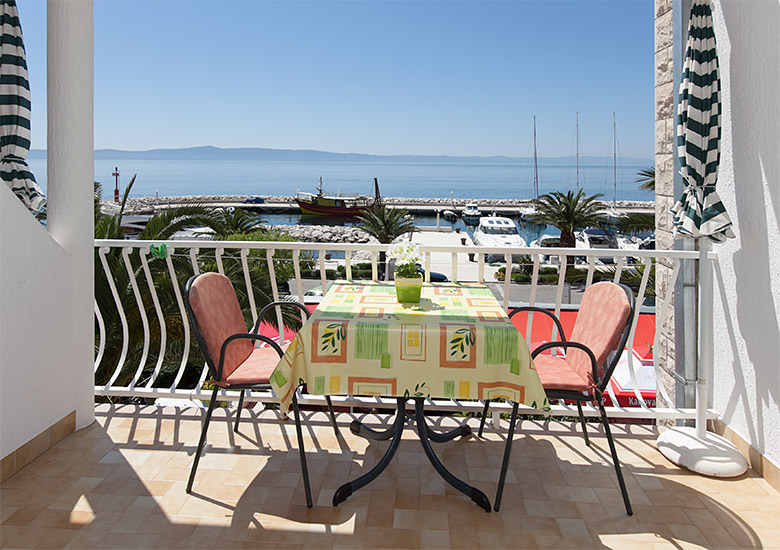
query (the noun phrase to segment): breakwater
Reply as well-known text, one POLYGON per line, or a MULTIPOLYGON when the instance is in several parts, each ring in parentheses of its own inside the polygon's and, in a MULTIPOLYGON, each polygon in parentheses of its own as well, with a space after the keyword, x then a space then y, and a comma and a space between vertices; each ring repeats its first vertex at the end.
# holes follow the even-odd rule
MULTIPOLYGON (((156 197, 137 197, 128 199, 126 213, 135 215, 152 214, 156 211, 182 205, 206 204, 218 207, 233 207, 250 208, 261 212, 296 213, 300 211, 292 196, 277 196, 261 195, 265 204, 244 204, 247 195, 188 195, 186 196, 156 197)), ((412 213, 435 215, 449 209, 458 211, 464 208, 467 203, 476 203, 484 213, 496 212, 498 214, 515 216, 533 213, 533 201, 529 199, 470 199, 383 197, 383 202, 389 206, 406 208, 412 213)), ((655 209, 653 201, 617 201, 615 205, 616 213, 642 212, 653 213, 655 209)), ((612 202, 604 201, 605 208, 612 209, 612 202)))

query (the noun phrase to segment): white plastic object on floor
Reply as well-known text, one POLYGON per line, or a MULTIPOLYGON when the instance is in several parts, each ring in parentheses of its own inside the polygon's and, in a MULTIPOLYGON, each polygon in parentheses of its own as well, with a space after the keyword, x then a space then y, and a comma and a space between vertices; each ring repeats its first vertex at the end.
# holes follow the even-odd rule
POLYGON ((732 443, 720 435, 707 431, 704 438, 697 437, 696 429, 692 427, 674 427, 663 432, 657 439, 657 446, 660 452, 673 463, 700 474, 715 477, 736 477, 745 473, 748 467, 746 459, 732 443))

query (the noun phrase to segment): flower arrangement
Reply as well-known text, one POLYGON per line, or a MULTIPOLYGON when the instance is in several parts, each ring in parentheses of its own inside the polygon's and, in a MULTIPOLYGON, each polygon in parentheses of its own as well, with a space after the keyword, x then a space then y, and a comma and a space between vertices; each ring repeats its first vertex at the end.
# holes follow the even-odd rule
POLYGON ((387 254, 388 258, 396 261, 395 262, 396 276, 404 278, 418 278, 417 264, 421 262, 423 258, 418 245, 410 241, 395 244, 389 247, 387 254))

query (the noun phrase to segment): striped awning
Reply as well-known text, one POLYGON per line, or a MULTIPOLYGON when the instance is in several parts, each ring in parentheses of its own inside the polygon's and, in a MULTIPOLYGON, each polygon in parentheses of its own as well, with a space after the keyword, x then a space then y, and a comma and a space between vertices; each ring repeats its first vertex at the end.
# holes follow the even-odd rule
POLYGON ((0 143, 0 152, 2 156, 0 163, 0 177, 31 211, 39 211, 45 204, 45 198, 25 160, 30 147, 30 116, 31 104, 26 59, 21 27, 15 0, 0 0, 0 17, 2 17, 2 33, 0 37, 0 143))
POLYGON ((734 237, 731 221, 716 191, 720 153, 720 121, 721 111, 719 70, 711 8, 708 0, 693 0, 682 80, 679 91, 679 103, 677 133, 677 147, 684 187, 683 195, 671 210, 676 233, 696 238, 706 235, 715 241, 721 242, 734 237))

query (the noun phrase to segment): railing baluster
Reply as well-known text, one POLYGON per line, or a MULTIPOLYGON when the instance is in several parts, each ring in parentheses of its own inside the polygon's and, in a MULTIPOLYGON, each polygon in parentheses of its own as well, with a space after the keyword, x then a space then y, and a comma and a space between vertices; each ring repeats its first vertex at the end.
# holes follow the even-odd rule
POLYGON ((431 260, 431 252, 425 252, 424 255, 425 272, 424 282, 430 283, 431 260))
POLYGON ((627 355, 630 378, 633 388, 634 393, 641 407, 647 408, 647 405, 638 387, 634 364, 634 356, 633 352, 635 335, 640 313, 641 304, 645 294, 650 273, 650 267, 648 259, 644 259, 644 268, 642 277, 637 295, 634 316, 632 321, 627 344, 628 351, 624 351, 627 355))
POLYGON ((485 269, 485 259, 483 253, 477 253, 478 265, 478 281, 481 285, 485 283, 485 277, 484 273, 485 269))
POLYGON ((352 272, 351 263, 352 250, 345 250, 345 272, 346 280, 352 282, 353 280, 352 272))
MULTIPOLYGON (((540 267, 540 263, 541 259, 539 254, 533 254, 533 264, 531 280, 531 285, 529 299, 529 306, 535 306, 536 301, 536 297, 540 267)), ((532 329, 534 316, 534 312, 530 311, 527 314, 527 321, 525 337, 527 343, 530 345, 532 341, 532 329)))
POLYGON ((298 295, 299 301, 302 305, 304 302, 304 294, 303 290, 301 273, 300 262, 300 250, 296 249, 293 252, 293 263, 294 271, 296 279, 296 288, 298 295))
POLYGON ((189 254, 190 259, 193 270, 193 275, 199 275, 200 272, 197 260, 197 256, 199 252, 199 248, 191 248, 189 254))
POLYGON ((148 320, 143 302, 135 276, 135 271, 132 265, 129 257, 132 250, 131 248, 122 248, 122 255, 123 261, 138 309, 140 320, 141 318, 143 333, 143 344, 141 357, 135 373, 129 385, 130 389, 134 388, 145 366, 148 356, 148 352, 150 344, 150 333, 148 320))
POLYGON ((184 339, 182 359, 175 378, 170 388, 172 390, 176 389, 184 373, 188 361, 190 349, 190 329, 188 316, 172 261, 171 258, 175 251, 172 247, 165 259, 174 292, 182 321, 184 339))
MULTIPOLYGON (((270 282, 271 284, 273 301, 279 301, 279 296, 278 288, 276 282, 275 269, 273 261, 275 250, 269 247, 266 251, 266 256, 268 265, 270 282)), ((275 307, 277 316, 277 321, 279 333, 279 344, 280 346, 284 345, 284 327, 281 306, 275 307)))
POLYGON ((372 282, 378 282, 378 251, 372 251, 371 254, 372 277, 372 282))
POLYGON ((588 258, 588 267, 586 283, 586 289, 592 285, 595 269, 595 265, 596 257, 591 254, 588 258))
POLYGON ((222 256, 224 253, 224 248, 220 247, 215 249, 215 258, 217 265, 218 273, 224 275, 224 269, 222 260, 222 256))
POLYGON ((101 247, 98 252, 108 284, 117 307, 122 327, 122 346, 119 359, 110 378, 106 384, 106 389, 110 388, 115 382, 124 366, 129 346, 129 329, 123 306, 112 274, 105 255, 111 250, 107 247, 101 247))
POLYGON ((249 248, 240 248, 240 255, 245 286, 251 314, 252 315, 253 323, 256 323, 258 314, 254 296, 253 288, 248 263, 249 248))
MULTIPOLYGON (((656 327, 653 345, 653 363, 656 380, 662 380, 663 373, 660 369, 657 352, 659 344, 659 338, 662 336, 663 330, 666 326, 666 317, 673 293, 673 289, 678 277, 681 266, 681 260, 675 258, 672 262, 672 273, 667 282, 664 299, 659 313, 656 303, 656 327)), ((660 392, 666 403, 673 406, 675 402, 668 394, 663 383, 657 384, 657 391, 660 392)), ((658 398, 655 402, 658 403, 658 398)))
POLYGON ((151 294, 160 329, 160 344, 158 358, 154 370, 145 387, 150 388, 158 376, 163 364, 167 345, 167 332, 165 320, 154 283, 151 274, 146 256, 151 250, 147 247, 139 249, 139 256, 141 261, 147 284, 151 294))
POLYGON ((503 307, 504 311, 508 313, 509 305, 509 300, 511 280, 512 270, 512 258, 511 254, 505 254, 506 263, 505 264, 505 275, 504 286, 503 307))
MULTIPOLYGON (((451 255, 451 259, 452 279, 453 282, 458 282, 458 253, 452 251, 451 255)), ((430 276, 427 273, 425 274, 430 276)))
POLYGON ((106 333, 104 321, 96 299, 94 299, 94 312, 97 320, 99 332, 99 339, 98 352, 94 362, 94 372, 96 372, 104 353, 106 341, 106 333))
MULTIPOLYGON (((559 271, 559 276, 556 295, 555 310, 555 316, 559 318, 563 299, 563 292, 565 285, 565 278, 567 270, 568 258, 567 254, 560 256, 561 260, 559 271)), ((551 341, 557 340, 557 326, 553 323, 551 341)), ((555 350, 552 350, 553 355, 555 355, 555 350)))
POLYGON ((325 296, 328 288, 327 283, 327 275, 325 265, 325 250, 321 248, 318 252, 318 256, 321 282, 322 295, 325 296))
POLYGON ((620 283, 621 278, 623 269, 625 264, 625 257, 621 256, 622 257, 618 257, 616 261, 615 274, 613 282, 616 284, 620 283))

